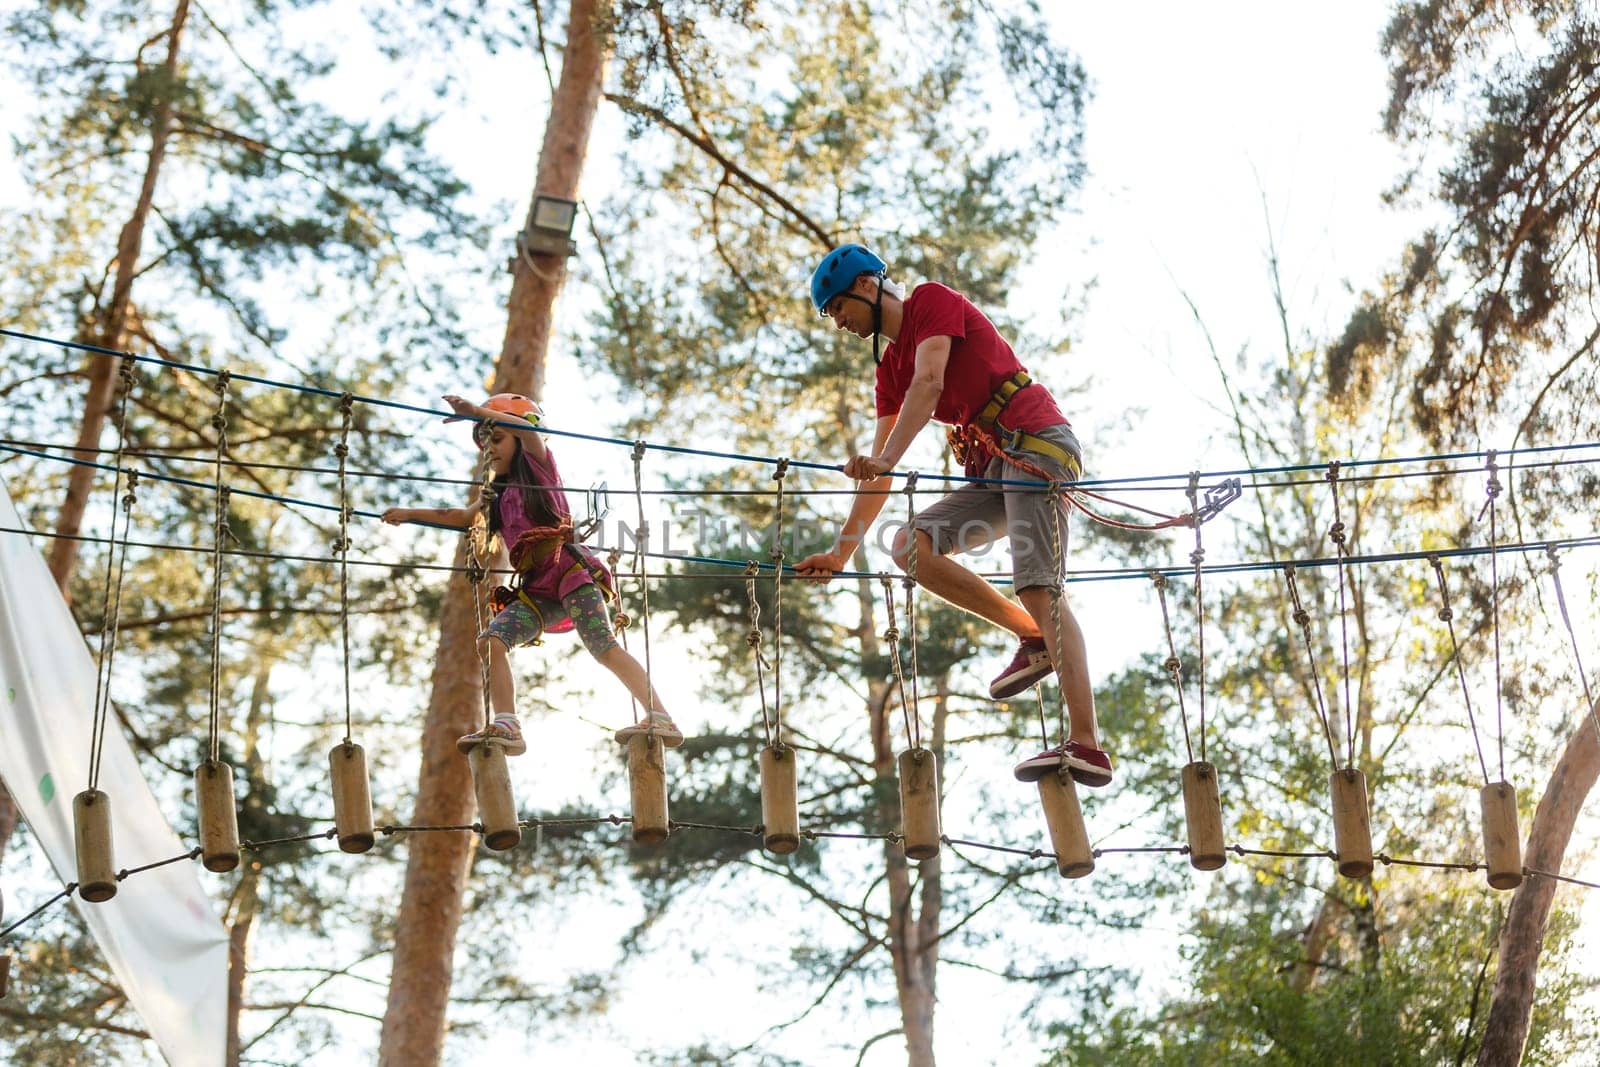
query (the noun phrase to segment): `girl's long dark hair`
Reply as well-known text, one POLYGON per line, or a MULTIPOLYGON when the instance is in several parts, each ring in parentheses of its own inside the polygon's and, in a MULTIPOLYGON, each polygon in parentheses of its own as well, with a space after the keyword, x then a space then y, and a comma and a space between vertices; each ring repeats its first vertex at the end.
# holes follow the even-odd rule
POLYGON ((528 522, 535 527, 556 526, 563 518, 551 505, 548 491, 532 487, 543 485, 544 480, 533 467, 519 438, 516 442, 516 452, 506 474, 496 476, 492 483, 496 504, 488 510, 488 529, 491 535, 498 535, 502 527, 499 501, 506 489, 514 487, 522 490, 523 513, 528 522))

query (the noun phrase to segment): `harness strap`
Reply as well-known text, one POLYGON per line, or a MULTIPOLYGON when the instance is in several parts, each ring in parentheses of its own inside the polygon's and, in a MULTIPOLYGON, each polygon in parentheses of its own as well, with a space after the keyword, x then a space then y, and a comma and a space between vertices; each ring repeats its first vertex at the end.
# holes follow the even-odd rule
MULTIPOLYGON (((1191 514, 1167 515, 1152 511, 1090 491, 1068 487, 1062 495, 1064 500, 1094 521, 1119 529, 1145 531, 1192 526, 1195 520, 1191 514), (1145 512, 1161 520, 1154 523, 1142 523, 1119 519, 1100 514, 1085 502, 1085 497, 1145 512)), ((1024 448, 1055 458, 1075 478, 1081 476, 1081 468, 1075 458, 1054 443, 1020 431, 1004 431, 1007 441, 1005 447, 981 427, 973 425, 962 428, 965 447, 981 446, 991 455, 1047 482, 1059 482, 1055 476, 1014 453, 1013 449, 1024 448)))
POLYGON ((993 430, 1000 414, 1017 392, 1031 384, 1032 380, 1025 370, 1019 370, 998 387, 984 406, 973 419, 973 423, 987 431, 993 430))
MULTIPOLYGON (((1047 482, 1059 481, 1055 476, 1015 454, 1020 449, 1049 457, 1076 479, 1082 476, 1081 464, 1075 456, 1054 442, 1022 430, 1007 429, 998 419, 1017 393, 1034 382, 1026 371, 1020 370, 1000 384, 969 425, 947 428, 947 435, 952 450, 969 474, 973 474, 973 449, 977 448, 1047 482)), ((1190 514, 1168 515, 1109 498, 1087 490, 1070 489, 1062 495, 1066 501, 1092 519, 1105 525, 1128 530, 1154 530, 1194 525, 1190 514), (1153 523, 1133 522, 1099 514, 1085 503, 1086 498, 1112 503, 1148 514, 1161 521, 1153 523)))

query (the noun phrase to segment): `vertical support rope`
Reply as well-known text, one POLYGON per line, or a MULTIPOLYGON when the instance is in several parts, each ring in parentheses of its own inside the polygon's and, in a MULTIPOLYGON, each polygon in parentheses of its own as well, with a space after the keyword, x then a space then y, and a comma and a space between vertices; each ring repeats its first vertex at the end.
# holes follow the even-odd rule
POLYGON ((782 458, 777 463, 773 477, 777 482, 774 545, 771 555, 774 568, 774 706, 775 729, 769 742, 782 746, 783 708, 781 693, 782 669, 782 612, 783 572, 785 556, 783 539, 784 535, 783 513, 784 491, 784 479, 790 463, 789 458, 782 458))
POLYGON ((921 750, 921 736, 919 684, 918 640, 915 612, 915 596, 917 577, 919 548, 915 528, 916 509, 915 495, 918 472, 912 471, 907 474, 906 494, 908 511, 907 532, 910 548, 907 573, 904 582, 906 594, 905 614, 910 648, 910 673, 911 703, 910 714, 913 731, 912 750, 921 750))
POLYGON ((765 737, 768 748, 775 745, 773 725, 766 698, 764 670, 767 666, 762 651, 763 638, 760 628, 760 609, 756 588, 756 580, 759 574, 759 565, 754 559, 746 563, 744 574, 751 626, 746 637, 746 643, 751 648, 755 664, 765 737))
POLYGON ((473 516, 464 532, 467 542, 469 560, 466 576, 472 589, 474 614, 474 643, 479 653, 481 699, 483 715, 482 728, 486 729, 492 724, 493 716, 490 682, 490 651, 487 641, 478 638, 486 630, 490 619, 486 612, 482 592, 489 575, 489 569, 483 558, 487 551, 488 521, 493 512, 497 496, 490 456, 489 439, 496 422, 494 418, 485 418, 473 437, 482 444, 479 474, 482 526, 477 522, 479 516, 473 516))
POLYGON ((1486 487, 1489 528, 1491 575, 1491 611, 1494 655, 1497 740, 1500 781, 1506 781, 1504 739, 1502 668, 1499 615, 1498 545, 1496 519, 1496 500, 1502 488, 1497 476, 1497 452, 1492 449, 1487 451, 1487 466, 1488 478, 1486 487))
POLYGON ((1183 689, 1181 660, 1176 650, 1166 597, 1167 577, 1157 569, 1149 572, 1158 596, 1169 653, 1164 666, 1174 686, 1180 710, 1183 737, 1189 763, 1195 762, 1183 689))
POLYGON ((645 554, 649 538, 649 529, 644 513, 644 503, 642 489, 642 460, 648 447, 644 440, 637 440, 633 446, 632 457, 636 499, 639 524, 636 539, 636 567, 640 583, 641 621, 644 643, 646 683, 650 706, 645 709, 645 717, 656 711, 651 656, 648 579, 645 569, 645 554))
MULTIPOLYGON (((632 623, 631 617, 626 613, 624 600, 625 592, 622 581, 616 580, 616 589, 617 610, 613 619, 613 631, 619 639, 624 651, 629 651, 627 633, 632 623)), ((607 557, 608 565, 614 576, 617 574, 622 553, 620 546, 610 552, 607 557)), ((635 724, 640 719, 638 702, 630 691, 630 704, 635 724)))
MULTIPOLYGON (((1062 627, 1061 601, 1064 594, 1065 568, 1065 539, 1061 520, 1066 503, 1062 482, 1050 478, 1048 491, 1052 505, 1052 527, 1051 531, 1052 567, 1059 566, 1062 571, 1051 588, 1050 609, 1051 626, 1055 637, 1055 655, 1051 666, 1059 672, 1064 655, 1064 633, 1062 627)), ((1060 705, 1058 709, 1061 744, 1065 744, 1070 736, 1070 728, 1067 716, 1065 688, 1058 674, 1060 705)), ((1041 718, 1042 714, 1042 696, 1041 692, 1041 718)))
POLYGON ((896 682, 908 746, 912 749, 918 748, 914 736, 909 705, 907 698, 904 674, 899 648, 900 631, 896 624, 896 608, 893 593, 893 579, 885 575, 881 579, 886 595, 886 610, 888 625, 882 636, 888 647, 896 682))
POLYGON ((1314 690, 1316 710, 1325 735, 1333 769, 1338 771, 1338 759, 1317 667, 1310 627, 1310 616, 1303 605, 1295 576, 1295 567, 1293 563, 1284 563, 1284 572, 1290 598, 1293 608, 1293 620, 1301 629, 1310 674, 1314 690))
MULTIPOLYGON (((88 789, 97 790, 103 745, 111 708, 110 688, 120 609, 121 594, 131 527, 131 509, 135 500, 138 473, 130 470, 128 488, 120 503, 124 518, 120 562, 117 549, 117 505, 113 504, 103 599, 103 618, 91 727, 91 743, 88 789)), ((134 386, 134 362, 131 357, 122 357, 119 366, 120 389, 117 422, 118 440, 112 496, 115 502, 121 486, 122 466, 127 434, 127 409, 129 396, 134 386)))
POLYGON ((1446 623, 1452 647, 1452 657, 1455 662, 1475 746, 1486 787, 1490 782, 1480 735, 1474 713, 1456 634, 1453 625, 1453 610, 1450 605, 1447 585, 1440 556, 1432 555, 1428 560, 1435 574, 1442 604, 1436 616, 1446 623))
POLYGON ((1189 561, 1194 565, 1195 605, 1197 628, 1197 672, 1199 755, 1201 763, 1206 761, 1206 685, 1202 572, 1204 556, 1198 498, 1199 471, 1190 474, 1187 493, 1190 502, 1195 545, 1189 561))
MULTIPOLYGON (((105 679, 104 702, 99 711, 97 723, 92 731, 91 789, 97 789, 102 760, 104 740, 112 710, 111 681, 120 623, 120 608, 131 530, 131 512, 135 502, 139 475, 138 470, 129 470, 127 488, 121 499, 121 508, 124 514, 123 533, 118 562, 109 622, 110 640, 105 652, 105 679)), ((107 551, 117 551, 114 543, 107 551)))
POLYGON ((346 390, 340 397, 341 426, 339 440, 335 450, 338 462, 338 481, 340 508, 340 523, 338 540, 334 546, 340 561, 339 585, 340 595, 340 616, 343 656, 344 707, 345 725, 344 745, 352 744, 352 725, 348 580, 349 522, 351 515, 347 478, 348 440, 353 418, 354 395, 346 390))
POLYGON ((216 510, 215 514, 211 629, 211 680, 208 725, 208 758, 212 763, 220 760, 220 649, 222 554, 223 542, 229 533, 228 516, 229 488, 223 484, 222 473, 227 446, 226 431, 226 410, 231 373, 224 369, 219 371, 213 387, 219 401, 210 423, 216 434, 216 459, 215 464, 216 510))
POLYGON ((1343 694, 1345 737, 1347 750, 1346 770, 1353 768, 1355 747, 1350 686, 1350 670, 1347 613, 1345 562, 1346 530, 1342 520, 1339 495, 1339 483, 1340 461, 1334 461, 1329 464, 1326 476, 1333 502, 1334 520, 1328 533, 1336 548, 1338 581, 1341 643, 1341 669, 1343 694))
POLYGON ((1591 719, 1595 723, 1597 738, 1600 738, 1600 710, 1596 707, 1582 659, 1579 641, 1569 614, 1559 574, 1560 562, 1555 544, 1548 544, 1545 551, 1551 562, 1551 574, 1555 587, 1560 613, 1568 633, 1573 648, 1576 667, 1584 694, 1586 708, 1591 719))

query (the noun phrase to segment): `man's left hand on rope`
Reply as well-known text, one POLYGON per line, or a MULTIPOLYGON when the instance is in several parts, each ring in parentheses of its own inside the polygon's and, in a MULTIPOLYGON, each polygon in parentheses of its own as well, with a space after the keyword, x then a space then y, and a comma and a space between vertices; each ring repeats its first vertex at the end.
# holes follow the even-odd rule
POLYGON ((844 465, 843 470, 848 477, 860 481, 871 480, 886 474, 893 469, 893 463, 881 456, 872 456, 858 455, 853 457, 844 465))

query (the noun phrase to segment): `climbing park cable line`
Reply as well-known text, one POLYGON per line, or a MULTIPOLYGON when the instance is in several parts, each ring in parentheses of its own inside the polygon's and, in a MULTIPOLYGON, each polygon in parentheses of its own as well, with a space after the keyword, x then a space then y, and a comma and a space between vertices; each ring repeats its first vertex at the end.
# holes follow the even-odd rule
MULTIPOLYGON (((650 558, 728 568, 724 573, 665 570, 616 572, 618 578, 726 581, 743 580, 745 570, 753 565, 761 573, 772 573, 773 563, 672 553, 644 553, 650 558)), ((1431 549, 1344 556, 1345 566, 1366 566, 1431 560, 1435 557, 1460 559, 1487 556, 1491 550, 1484 545, 1449 549, 1431 549)), ((1067 571, 1066 584, 1089 584, 1108 581, 1147 580, 1158 574, 1169 578, 1193 574, 1190 567, 1174 564, 1163 567, 1091 568, 1067 571)), ((1339 566, 1341 561, 1332 557, 1309 557, 1295 560, 1253 561, 1210 565, 1206 569, 1209 574, 1237 574, 1279 571, 1290 564, 1300 569, 1315 569, 1339 566)), ((1497 551, 1524 554, 1560 550, 1600 548, 1600 532, 1570 537, 1501 544, 1497 551)), ((349 564, 395 571, 413 570, 469 574, 470 567, 416 560, 377 559, 351 556, 349 564)), ((315 555, 234 547, 222 550, 225 556, 297 563, 336 565, 341 561, 338 555, 315 555)), ((104 545, 113 543, 110 537, 85 534, 67 534, 24 527, 0 526, 0 533, 12 533, 104 545)), ((127 540, 128 547, 164 551, 212 553, 212 547, 170 542, 127 540)), ((840 571, 833 576, 836 581, 855 579, 877 580, 902 578, 898 572, 866 571, 840 571)), ((1000 573, 980 573, 976 576, 998 586, 1011 584, 1011 576, 1000 573)), ((781 578, 786 581, 809 581, 786 564, 781 578)), ((490 573, 511 575, 508 569, 491 569, 490 573)))
MULTIPOLYGON (((197 451, 204 442, 163 448, 125 449, 107 446, 89 447, 71 443, 0 437, 0 448, 22 455, 52 458, 51 452, 112 455, 120 451, 125 458, 172 463, 213 463, 212 456, 185 453, 197 451)), ((638 489, 645 496, 699 498, 776 497, 777 489, 716 487, 667 487, 638 489)), ((1367 483, 1418 478, 1452 477, 1481 472, 1481 464, 1389 472, 1345 473, 1341 480, 1348 483, 1367 483)), ((465 487, 477 485, 473 478, 351 468, 346 471, 349 478, 408 484, 432 484, 465 487)), ((248 471, 273 471, 337 477, 338 467, 227 458, 223 464, 227 468, 248 471)), ((1591 455, 1580 458, 1535 460, 1517 465, 1522 475, 1567 467, 1600 465, 1600 450, 1591 455)), ((1325 476, 1270 481, 1264 480, 1241 481, 1241 489, 1284 489, 1325 485, 1325 476)), ((1067 484, 1088 486, 1118 482, 1125 493, 1172 493, 1183 488, 1175 485, 1130 484, 1134 479, 1115 479, 1098 482, 1088 480, 1067 484)), ((860 495, 857 488, 802 487, 782 490, 790 496, 816 497, 860 495)), ((915 494, 946 495, 949 490, 941 487, 917 487, 915 494)), ((1563 450, 1590 448, 1580 443, 1552 447, 1563 450)), ((570 487, 533 484, 529 488, 539 490, 570 487)), ((837 467, 830 467, 828 472, 838 474, 837 467)), ((333 435, 335 430, 318 431, 333 435)), ((1201 487, 1214 488, 1215 482, 1201 487)))
MULTIPOLYGON (((940 834, 939 841, 953 849, 968 848, 1052 863, 1021 873, 1036 875, 1055 869, 1056 852, 1042 848, 985 842, 940 834)), ((518 818, 517 826, 541 834, 546 831, 578 832, 607 826, 618 827, 631 823, 630 816, 612 815, 547 818, 518 818)), ((1485 862, 1407 858, 1376 852, 1372 858, 1383 866, 1467 874, 1489 869, 1485 862)), ((1330 849, 1289 849, 1259 848, 1237 843, 1224 846, 1226 851, 1240 858, 1338 861, 1337 853, 1330 849)), ((897 844, 905 839, 900 831, 850 831, 831 829, 826 825, 800 828, 799 836, 808 841, 843 840, 897 844)), ((282 846, 335 840, 339 831, 335 825, 327 829, 269 839, 239 841, 240 852, 255 853, 282 846)), ((67 882, 59 891, 0 931, 0 945, 9 943, 14 935, 76 892, 79 883, 67 882)), ((482 822, 466 824, 417 825, 385 824, 373 828, 386 839, 413 833, 446 832, 484 834, 482 822)), ((751 836, 756 847, 765 827, 759 825, 738 825, 669 820, 670 832, 695 831, 751 836)), ((1188 845, 1095 846, 1092 857, 1155 855, 1186 856, 1192 851, 1188 845)), ((202 847, 196 846, 178 854, 114 872, 117 883, 142 873, 201 857, 202 847)), ((1590 889, 1600 889, 1600 882, 1523 866, 1522 875, 1590 889)), ((343 855, 337 850, 327 850, 317 855, 343 855)), ((615 845, 628 843, 620 838, 605 843, 615 845)))
MULTIPOLYGON (((1545 551, 1549 545, 1561 548, 1590 547, 1600 541, 1600 533, 1483 547, 1468 546, 1451 549, 1413 550, 1343 555, 1345 565, 1366 565, 1427 559, 1432 557, 1455 558, 1488 555, 1493 551, 1520 552, 1545 551)), ((140 478, 214 492, 226 489, 230 494, 279 503, 285 505, 342 514, 340 504, 224 485, 158 472, 141 472, 140 478)), ((1156 572, 1173 578, 1193 572, 1179 563, 1163 567, 1094 568, 1068 571, 1067 584, 1117 580, 1146 579, 1156 572)), ((1314 557, 1294 560, 1247 561, 1209 566, 1208 571, 1222 574, 1274 570, 1288 563, 1309 569, 1339 565, 1339 558, 1314 557)), ((647 558, 699 564, 744 571, 747 560, 671 552, 640 552, 647 558)), ((52 462, 115 472, 115 466, 94 461, 55 455, 0 443, 0 450, 52 462)), ((271 553, 254 553, 260 557, 309 562, 338 563, 338 558, 271 553)), ((419 563, 354 559, 356 563, 372 566, 428 566, 419 563)), ((882 572, 840 571, 833 577, 840 579, 883 577, 882 572)), ((663 571, 661 577, 727 578, 734 575, 695 575, 663 571)), ((350 508, 349 515, 381 520, 381 513, 350 508)), ((979 576, 996 584, 1010 584, 1009 576, 991 574, 979 576)), ((133 542, 137 547, 170 547, 184 551, 189 546, 162 546, 133 542)), ((786 565, 782 573, 789 579, 801 577, 786 565)), ((10 530, 47 536, 68 536, 30 530, 10 530)), ((757 564, 764 573, 772 570, 773 563, 757 564)), ((639 572, 628 577, 657 577, 654 573, 639 572)), ((436 524, 418 522, 427 528, 450 529, 436 524)), ((70 535, 94 543, 97 538, 70 535)))
MULTIPOLYGON (((218 756, 217 641, 220 637, 222 604, 221 589, 222 560, 237 556, 339 567, 341 587, 339 612, 348 627, 349 606, 344 586, 346 569, 351 566, 382 567, 392 572, 403 569, 469 573, 473 568, 408 561, 351 558, 347 522, 354 517, 379 521, 381 513, 355 510, 349 503, 348 480, 359 478, 380 479, 387 482, 426 482, 444 485, 468 484, 462 479, 347 470, 349 405, 359 403, 436 418, 452 413, 381 398, 358 396, 347 391, 290 383, 263 377, 205 367, 0 329, 1 335, 41 344, 56 345, 102 356, 119 358, 127 368, 138 362, 216 377, 220 412, 229 382, 281 389, 339 401, 343 408, 338 469, 294 464, 245 463, 226 455, 227 442, 219 424, 214 458, 127 448, 126 425, 120 426, 114 467, 82 457, 107 450, 80 449, 73 446, 42 446, 34 442, 0 442, 0 451, 53 462, 75 464, 113 473, 120 481, 126 461, 141 459, 151 463, 208 462, 215 464, 212 482, 163 473, 127 471, 130 477, 213 492, 217 497, 212 543, 208 545, 175 545, 131 540, 126 522, 118 537, 114 513, 111 538, 44 533, 46 537, 69 536, 76 540, 120 546, 125 561, 129 546, 147 550, 201 552, 213 556, 213 595, 211 604, 212 668, 212 704, 210 710, 209 749, 212 760, 218 756), (333 555, 299 555, 281 552, 250 550, 227 544, 227 507, 229 494, 297 508, 337 513, 340 518, 340 537, 333 555), (223 482, 223 469, 274 470, 325 477, 338 475, 339 501, 334 503, 230 486, 223 482), (73 455, 56 457, 43 450, 51 447, 73 455)), ((648 583, 657 580, 687 580, 746 581, 751 608, 752 649, 760 659, 759 609, 755 597, 755 577, 769 574, 774 581, 774 686, 772 720, 768 723, 764 686, 762 691, 763 717, 771 740, 782 741, 783 717, 781 686, 782 581, 802 577, 784 563, 782 536, 784 495, 855 495, 859 489, 808 489, 783 483, 783 473, 790 468, 820 471, 835 479, 841 474, 836 465, 617 438, 542 426, 540 431, 555 436, 633 449, 634 492, 640 502, 634 573, 616 575, 639 580, 644 608, 646 677, 649 673, 648 583), (776 496, 779 530, 768 562, 648 550, 648 525, 641 500, 646 493, 702 498, 717 496, 776 496), (776 490, 643 489, 639 462, 646 451, 700 457, 776 468, 776 490), (706 571, 651 569, 646 560, 666 560, 680 567, 692 565, 723 569, 706 571)), ((1415 477, 1457 477, 1481 469, 1480 462, 1487 458, 1492 472, 1496 457, 1515 460, 1516 469, 1524 474, 1535 468, 1557 469, 1570 465, 1600 463, 1600 443, 1585 442, 1499 451, 1460 452, 1404 457, 1310 463, 1129 478, 1087 479, 1066 483, 1005 479, 977 479, 960 476, 894 470, 889 474, 903 480, 909 514, 914 526, 917 492, 941 492, 945 490, 919 488, 919 478, 944 483, 983 483, 1035 491, 1046 486, 1052 491, 1080 492, 1101 499, 1087 489, 1116 486, 1127 492, 1180 492, 1187 483, 1196 546, 1188 568, 1180 564, 1154 568, 1147 566, 1066 571, 1065 581, 1071 583, 1194 576, 1197 624, 1203 634, 1205 618, 1201 612, 1202 548, 1198 529, 1202 513, 1196 494, 1205 479, 1208 501, 1213 492, 1238 492, 1243 478, 1250 478, 1249 488, 1270 490, 1332 482, 1335 525, 1342 528, 1337 494, 1340 483, 1415 477), (1576 459, 1575 453, 1591 453, 1576 459)), ((1252 560, 1204 566, 1205 576, 1284 571, 1297 612, 1304 613, 1293 583, 1293 571, 1332 566, 1337 568, 1341 584, 1341 622, 1344 614, 1343 587, 1348 567, 1427 561, 1437 568, 1439 558, 1472 558, 1488 554, 1497 598, 1499 553, 1554 552, 1565 549, 1600 547, 1600 533, 1514 544, 1498 543, 1491 496, 1489 543, 1448 549, 1435 548, 1367 553, 1354 552, 1354 542, 1336 538, 1337 550, 1333 556, 1290 560, 1252 560)), ((835 577, 847 579, 876 579, 884 582, 892 597, 892 580, 908 582, 905 605, 907 634, 910 644, 910 699, 900 698, 912 749, 921 747, 921 723, 918 711, 916 652, 917 628, 913 597, 917 567, 914 549, 906 578, 896 573, 842 572, 835 577)), ((800 828, 799 837, 814 842, 839 839, 894 844, 907 844, 903 832, 858 830, 854 822, 843 825, 824 823, 800 828)), ((633 822, 626 816, 610 815, 567 818, 515 818, 515 826, 534 830, 575 833, 633 822)), ((1037 847, 972 840, 939 833, 935 839, 957 851, 967 848, 1023 858, 1032 861, 1058 861, 1058 853, 1037 847)), ((1221 847, 1237 857, 1276 860, 1339 860, 1338 854, 1328 849, 1259 848, 1237 843, 1221 847)), ((1369 852, 1371 859, 1386 866, 1461 873, 1491 870, 1487 862, 1406 858, 1369 852)), ((1092 857, 1149 855, 1164 856, 1193 855, 1190 845, 1155 844, 1134 846, 1104 846, 1092 849, 1092 857)), ((335 828, 265 840, 239 842, 239 848, 248 852, 335 839, 339 831, 335 828)), ((486 833, 483 823, 447 825, 387 825, 375 828, 387 839, 414 833, 486 833)), ((764 827, 671 820, 667 824, 669 831, 761 836, 764 827)), ((198 848, 114 873, 118 882, 156 868, 200 858, 202 849, 198 848)), ((72 894, 77 883, 70 884, 18 921, 0 931, 0 942, 72 894)), ((1204 644, 1202 636, 1197 676, 1200 686, 1200 718, 1198 731, 1201 761, 1205 756, 1204 644)), ((1600 883, 1521 866, 1521 874, 1588 888, 1600 888, 1600 883)), ((346 684, 345 713, 346 743, 350 735, 348 629, 345 633, 346 684)), ((1326 709, 1318 709, 1333 760, 1338 765, 1326 709)), ((1354 745, 1348 723, 1350 696, 1346 677, 1345 711, 1347 743, 1354 745)), ((895 628, 894 600, 885 597, 891 631, 895 628)), ((980 575, 986 582, 1009 583, 1009 576, 980 575)), ((0 532, 25 534, 38 533, 24 528, 2 527, 0 532)), ((896 676, 903 688, 898 648, 894 649, 896 676)), ((1168 647, 1177 659, 1168 626, 1168 647)), ((1041 873, 1051 868, 1047 865, 1026 873, 1041 873)), ((1499 655, 1497 628, 1496 635, 1497 679, 1499 655)), ((1178 683, 1181 706, 1181 676, 1174 677, 1178 683)), ((1499 755, 1504 778, 1504 752, 1499 755)), ((897 638, 887 638, 893 648, 897 638)))
MULTIPOLYGON (((234 381, 339 400, 348 391, 303 384, 113 349, 0 327, 0 336, 211 376, 228 373, 234 381)), ((1492 451, 1523 469, 1522 458, 1569 451, 1596 451, 1595 462, 1600 462, 1600 442, 1578 442, 1555 445, 1530 446, 1514 449, 1465 451, 1338 461, 1345 470, 1472 461, 1478 466, 1417 472, 1415 476, 1434 476, 1479 470, 1492 451)), ((783 458, 614 437, 541 426, 541 433, 630 449, 642 445, 646 450, 774 466, 783 462, 783 458)), ((1210 481, 1270 475, 1325 473, 1327 462, 1305 462, 1290 464, 1198 472, 1201 478, 1210 481)), ((1128 487, 1156 482, 1175 483, 1155 489, 1180 492, 1196 472, 1081 480, 1069 483, 1073 490, 1112 486, 1128 487)), ((998 485, 1036 488, 1047 483, 1029 479, 989 479, 920 471, 921 478, 949 483, 998 485)), ((378 397, 350 394, 357 403, 442 418, 452 412, 378 397)), ((790 467, 838 474, 839 465, 789 459, 790 467)), ((892 470, 888 476, 906 478, 913 472, 892 470)), ((1287 483, 1264 483, 1256 488, 1271 487, 1287 483)), ((1353 475, 1344 475, 1344 480, 1359 480, 1353 475)))

